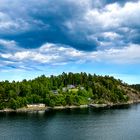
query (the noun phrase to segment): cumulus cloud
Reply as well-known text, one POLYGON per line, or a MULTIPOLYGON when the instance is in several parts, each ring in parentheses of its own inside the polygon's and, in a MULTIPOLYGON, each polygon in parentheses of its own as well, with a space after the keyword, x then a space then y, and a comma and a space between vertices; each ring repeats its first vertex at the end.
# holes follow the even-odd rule
POLYGON ((139 12, 140 14, 140 1, 137 2, 126 2, 123 6, 116 2, 116 3, 106 5, 106 6, 101 9, 96 9, 89 7, 88 7, 86 12, 82 16, 79 20, 70 20, 65 22, 65 26, 69 29, 69 33, 72 35, 75 34, 80 31, 80 32, 85 33, 85 37, 93 36, 100 44, 101 47, 103 41, 104 43, 109 42, 112 44, 114 41, 114 45, 110 47, 116 47, 115 45, 116 41, 119 46, 121 46, 126 45, 132 42, 136 44, 136 39, 138 45, 140 43, 138 38, 140 35, 139 28, 140 28, 139 24, 140 20, 139 12), (123 39, 123 44, 122 42, 123 39))
POLYGON ((20 61, 24 62, 28 62, 32 61, 40 63, 46 63, 52 65, 55 63, 60 63, 61 66, 61 63, 66 63, 72 61, 76 61, 85 54, 84 53, 84 52, 79 51, 73 48, 63 46, 55 44, 46 43, 39 48, 35 49, 25 49, 21 51, 18 51, 14 53, 8 53, 0 54, 0 56, 4 59, 8 59, 12 61, 15 61, 20 62, 20 61))
POLYGON ((0 58, 3 59, 3 60, 0 67, 5 66, 13 68, 22 69, 27 69, 38 67, 38 66, 43 64, 44 65, 65 65, 73 63, 73 64, 82 63, 93 62, 97 62, 121 64, 139 64, 140 62, 140 46, 135 44, 131 44, 121 49, 111 48, 112 49, 103 50, 99 50, 95 52, 90 52, 80 51, 68 46, 64 46, 60 44, 57 44, 47 43, 36 49, 25 49, 11 53, 0 53, 0 58))
POLYGON ((92 52, 91 57, 93 56, 94 59, 98 61, 102 61, 100 62, 104 61, 108 63, 126 64, 139 64, 140 62, 140 45, 133 44, 129 44, 131 45, 125 47, 121 49, 110 49, 103 51, 92 52))

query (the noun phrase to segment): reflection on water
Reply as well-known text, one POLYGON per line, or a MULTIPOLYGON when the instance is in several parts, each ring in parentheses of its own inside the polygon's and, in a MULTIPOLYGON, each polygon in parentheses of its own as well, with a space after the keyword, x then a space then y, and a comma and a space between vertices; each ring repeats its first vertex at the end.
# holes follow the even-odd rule
POLYGON ((51 110, 48 112, 16 113, 0 113, 0 140, 57 140, 95 140, 126 140, 139 140, 140 138, 139 127, 140 129, 140 103, 135 105, 116 106, 111 108, 94 109, 92 108, 79 109, 53 110, 51 110))

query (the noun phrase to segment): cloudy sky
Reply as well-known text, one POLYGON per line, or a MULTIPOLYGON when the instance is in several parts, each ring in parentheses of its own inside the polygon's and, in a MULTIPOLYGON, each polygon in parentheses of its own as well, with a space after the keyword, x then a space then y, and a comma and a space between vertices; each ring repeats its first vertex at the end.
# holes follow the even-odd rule
POLYGON ((25 3, 25 0, 0 0, 0 80, 21 80, 25 78, 29 79, 43 74, 48 75, 54 74, 55 75, 65 72, 81 72, 94 73, 102 75, 112 75, 123 80, 124 82, 131 83, 140 83, 140 0, 39 0, 27 0, 25 3))

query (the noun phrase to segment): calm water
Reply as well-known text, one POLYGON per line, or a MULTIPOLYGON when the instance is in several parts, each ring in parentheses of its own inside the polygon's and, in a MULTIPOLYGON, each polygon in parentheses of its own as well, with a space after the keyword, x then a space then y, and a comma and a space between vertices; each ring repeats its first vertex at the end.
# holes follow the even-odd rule
POLYGON ((57 111, 42 113, 0 113, 0 140, 140 140, 140 104, 136 105, 132 105, 130 106, 111 109, 97 109, 99 110, 91 109, 77 109, 69 110, 57 111))

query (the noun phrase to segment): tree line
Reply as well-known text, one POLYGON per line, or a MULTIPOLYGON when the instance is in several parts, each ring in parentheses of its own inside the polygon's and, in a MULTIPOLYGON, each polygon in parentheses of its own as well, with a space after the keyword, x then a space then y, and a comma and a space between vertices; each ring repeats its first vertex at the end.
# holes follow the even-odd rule
POLYGON ((27 106, 27 104, 42 103, 46 104, 47 106, 74 105, 79 105, 91 103, 106 103, 110 102, 114 103, 121 102, 125 102, 129 100, 129 98, 121 86, 124 85, 121 80, 115 79, 114 77, 106 76, 93 75, 82 72, 80 73, 65 73, 63 72, 62 74, 57 76, 51 75, 50 77, 46 77, 45 75, 40 76, 32 80, 28 80, 24 79, 23 81, 19 82, 12 81, 12 82, 6 81, 8 80, 0 82, 0 109, 9 108, 15 109, 27 106), (64 91, 63 88, 68 86, 69 85, 74 85, 76 89, 68 89, 64 91), (57 91, 57 95, 53 91, 57 91))

